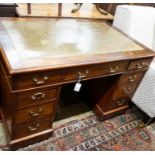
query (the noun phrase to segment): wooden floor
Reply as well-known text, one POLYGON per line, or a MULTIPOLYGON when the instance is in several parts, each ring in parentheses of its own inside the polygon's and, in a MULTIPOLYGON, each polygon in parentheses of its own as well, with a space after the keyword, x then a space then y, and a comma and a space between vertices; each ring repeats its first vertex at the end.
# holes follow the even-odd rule
MULTIPOLYGON (((78 17, 91 18, 95 18, 104 19, 113 20, 113 16, 109 14, 107 15, 103 15, 97 11, 95 6, 91 3, 83 4, 80 10, 76 13, 71 13, 71 10, 76 7, 75 6, 73 3, 68 4, 66 3, 62 5, 62 16, 65 17, 78 17)), ((32 3, 31 6, 31 10, 32 10, 31 14, 28 14, 27 9, 27 4, 25 3, 18 3, 19 8, 18 6, 17 10, 20 16, 58 16, 58 3, 32 3)))

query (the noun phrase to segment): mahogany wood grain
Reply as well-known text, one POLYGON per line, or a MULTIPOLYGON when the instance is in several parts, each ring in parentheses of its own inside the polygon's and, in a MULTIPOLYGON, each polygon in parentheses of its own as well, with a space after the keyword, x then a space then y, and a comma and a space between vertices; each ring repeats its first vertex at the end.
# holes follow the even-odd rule
POLYGON ((55 70, 57 71, 41 72, 37 72, 33 74, 17 75, 14 77, 13 78, 13 90, 19 90, 29 88, 40 87, 38 86, 49 85, 54 84, 62 81, 63 80, 62 77, 63 76, 62 73, 64 73, 60 70, 55 70))
POLYGON ((134 72, 136 71, 132 72, 126 73, 122 75, 119 82, 117 86, 117 92, 116 90, 112 97, 112 100, 116 100, 121 97, 128 97, 128 99, 130 99, 134 91, 139 83, 139 82, 143 76, 145 72, 144 71, 134 72))
POLYGON ((54 108, 55 102, 51 103, 47 103, 42 105, 30 107, 31 108, 27 108, 16 111, 15 116, 15 124, 24 123, 26 122, 38 120, 38 119, 47 117, 54 113, 54 108))
POLYGON ((77 67, 72 69, 68 69, 66 72, 64 79, 64 81, 72 80, 74 79, 78 80, 78 77, 81 76, 82 78, 83 79, 91 77, 95 78, 93 77, 100 75, 119 74, 117 73, 122 72, 123 72, 127 69, 128 63, 128 61, 121 61, 119 62, 120 61, 113 63, 102 64, 98 65, 93 65, 81 67, 77 67))
POLYGON ((14 128, 13 132, 12 139, 15 139, 24 137, 40 132, 46 130, 51 129, 51 118, 49 117, 50 118, 39 119, 36 121, 26 123, 22 124, 15 125, 14 128))
POLYGON ((9 146, 11 150, 15 150, 22 147, 26 146, 28 144, 33 144, 41 141, 47 139, 52 136, 53 132, 53 131, 52 127, 51 129, 48 129, 41 132, 37 133, 24 137, 20 138, 10 141, 10 145, 9 146))
POLYGON ((122 108, 127 106, 128 105, 130 101, 129 98, 125 97, 121 97, 116 100, 112 100, 106 107, 105 105, 104 112, 107 113, 112 110, 117 109, 122 107, 122 108))
POLYGON ((146 70, 141 70, 143 71, 134 71, 125 73, 121 75, 119 79, 116 80, 113 84, 100 98, 95 106, 95 112, 97 113, 98 117, 101 117, 100 120, 104 120, 106 118, 110 116, 106 116, 104 115, 109 115, 109 113, 111 113, 115 108, 117 112, 121 107, 121 111, 122 110, 124 106, 125 110, 130 102, 130 100, 138 85, 145 72, 144 71, 146 70), (105 114, 102 116, 98 113, 101 113, 100 112, 105 114))
POLYGON ((124 113, 130 106, 129 104, 127 105, 125 105, 111 110, 104 112, 97 104, 94 108, 94 110, 99 120, 102 121, 116 116, 124 113))
POLYGON ((50 101, 55 101, 57 98, 58 88, 56 87, 49 87, 49 88, 30 91, 27 91, 23 93, 20 93, 16 94, 16 108, 19 109, 32 106, 38 106, 38 105, 46 103, 50 101))
POLYGON ((152 60, 151 58, 149 59, 145 59, 132 61, 129 65, 128 69, 130 70, 139 69, 148 68, 152 60))

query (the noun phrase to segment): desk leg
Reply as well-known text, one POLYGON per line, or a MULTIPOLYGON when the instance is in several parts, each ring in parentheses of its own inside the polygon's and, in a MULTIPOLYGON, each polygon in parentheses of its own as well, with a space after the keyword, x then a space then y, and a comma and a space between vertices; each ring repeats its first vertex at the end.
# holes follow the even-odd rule
POLYGON ((31 14, 31 3, 27 3, 27 13, 30 14, 31 14))
POLYGON ((58 16, 62 16, 62 3, 58 3, 58 16))

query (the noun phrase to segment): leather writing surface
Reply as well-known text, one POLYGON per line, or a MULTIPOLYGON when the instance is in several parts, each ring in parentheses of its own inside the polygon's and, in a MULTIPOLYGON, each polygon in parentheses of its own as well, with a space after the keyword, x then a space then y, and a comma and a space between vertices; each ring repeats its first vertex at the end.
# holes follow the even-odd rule
POLYGON ((24 19, 16 19, 2 20, 0 25, 3 25, 4 29, 0 31, 1 36, 0 37, 1 44, 10 65, 13 70, 19 70, 31 68, 55 66, 59 67, 60 65, 64 65, 69 66, 73 64, 82 64, 87 62, 91 63, 100 62, 107 60, 107 58, 101 54, 116 53, 110 57, 111 59, 122 56, 124 58, 127 54, 125 53, 130 52, 129 55, 131 56, 135 55, 131 52, 140 51, 144 51, 144 49, 122 34, 105 23, 100 21, 93 21, 73 19, 28 19, 24 19))
POLYGON ((72 20, 72 21, 64 19, 65 20, 56 20, 43 22, 35 21, 7 21, 3 22, 3 24, 7 30, 9 35, 13 42, 16 48, 19 52, 22 51, 20 54, 23 60, 31 58, 56 57, 68 56, 86 54, 112 53, 113 52, 123 52, 135 50, 142 50, 142 48, 109 26, 104 23, 86 22, 81 22, 76 20, 72 20))

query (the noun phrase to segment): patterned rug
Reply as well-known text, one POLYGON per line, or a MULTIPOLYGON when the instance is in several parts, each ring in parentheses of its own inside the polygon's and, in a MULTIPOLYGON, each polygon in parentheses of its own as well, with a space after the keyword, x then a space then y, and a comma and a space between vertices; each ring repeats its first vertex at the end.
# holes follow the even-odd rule
POLYGON ((75 120, 58 127, 54 129, 54 133, 52 137, 47 140, 28 146, 24 148, 20 148, 19 150, 32 151, 63 151, 67 150, 74 151, 78 151, 82 150, 89 151, 94 150, 92 151, 117 150, 131 150, 129 151, 138 150, 142 151, 147 150, 155 150, 155 124, 144 128, 139 128, 140 116, 140 112, 136 110, 130 109, 124 114, 102 122, 98 121, 95 115, 92 115, 86 118, 79 120, 75 120))

